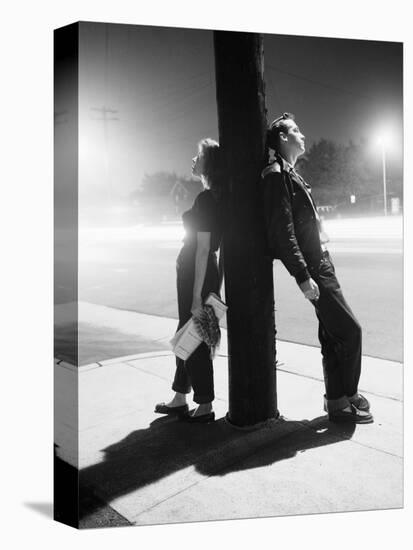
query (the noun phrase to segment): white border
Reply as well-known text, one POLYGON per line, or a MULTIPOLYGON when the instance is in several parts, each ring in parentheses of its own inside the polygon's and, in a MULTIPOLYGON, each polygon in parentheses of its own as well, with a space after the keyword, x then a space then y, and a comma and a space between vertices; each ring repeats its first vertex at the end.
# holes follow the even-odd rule
MULTIPOLYGON (((4 372, 0 402, 2 406, 2 470, 4 481, 2 488, 2 537, 11 548, 38 546, 44 548, 112 548, 114 544, 155 548, 181 548, 183 544, 199 549, 230 546, 240 548, 263 546, 283 548, 321 548, 327 546, 337 548, 404 548, 403 536, 408 541, 408 514, 412 512, 410 469, 406 460, 407 508, 403 511, 337 514, 152 527, 141 527, 78 532, 56 523, 31 509, 26 503, 50 502, 52 498, 52 270, 52 29, 79 20, 87 20, 204 28, 226 28, 274 33, 400 41, 405 41, 406 77, 405 98, 412 97, 411 60, 412 41, 407 2, 400 0, 387 1, 349 0, 342 2, 311 0, 237 2, 218 0, 187 2, 175 0, 143 2, 115 0, 55 2, 42 0, 34 2, 16 0, 3 6, 1 39, 2 95, 2 196, 1 200, 2 248, 2 310, 3 316, 1 367, 4 372)), ((409 182, 412 165, 406 157, 406 211, 410 206, 409 182)), ((411 456, 411 422, 404 427, 407 438, 406 457, 411 456)), ((412 415, 411 397, 407 391, 406 420, 412 415)), ((411 111, 406 105, 406 131, 411 130, 411 111)), ((411 292, 406 287, 406 304, 411 303, 411 292)), ((411 140, 405 140, 405 151, 411 150, 411 140)), ((407 376, 405 386, 408 391, 411 377, 407 376)), ((406 365, 411 353, 406 348, 406 365)))

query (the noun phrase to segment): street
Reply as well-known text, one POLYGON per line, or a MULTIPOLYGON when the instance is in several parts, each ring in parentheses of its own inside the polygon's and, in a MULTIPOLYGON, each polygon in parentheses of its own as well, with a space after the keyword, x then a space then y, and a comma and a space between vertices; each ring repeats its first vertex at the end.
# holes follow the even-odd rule
MULTIPOLYGON (((80 232, 79 259, 79 300, 144 313, 177 318, 177 310, 175 284, 175 260, 179 250, 183 234, 180 224, 171 223, 154 226, 143 226, 112 228, 85 228, 80 232)), ((336 271, 346 298, 363 327, 363 354, 396 361, 403 361, 403 280, 402 219, 389 217, 358 220, 332 220, 325 224, 330 237, 329 249, 336 267, 336 271)), ((277 336, 282 340, 311 345, 318 345, 316 321, 312 305, 304 299, 294 280, 277 260, 274 265, 277 336)))

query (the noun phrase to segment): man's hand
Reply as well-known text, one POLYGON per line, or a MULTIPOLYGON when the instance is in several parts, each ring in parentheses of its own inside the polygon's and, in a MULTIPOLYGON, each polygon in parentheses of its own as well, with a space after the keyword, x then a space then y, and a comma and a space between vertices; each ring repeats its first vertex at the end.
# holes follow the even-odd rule
POLYGON ((299 284, 299 286, 305 297, 306 298, 312 301, 316 301, 318 300, 320 295, 319 288, 316 282, 311 278, 310 278, 303 282, 304 283, 299 284))

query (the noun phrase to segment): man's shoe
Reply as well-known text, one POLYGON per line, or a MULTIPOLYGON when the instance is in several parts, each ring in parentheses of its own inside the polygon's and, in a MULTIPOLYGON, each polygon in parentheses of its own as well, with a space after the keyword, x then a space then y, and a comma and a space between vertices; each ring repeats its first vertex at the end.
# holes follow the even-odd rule
MULTIPOLYGON (((350 401, 350 403, 354 405, 355 407, 361 411, 368 412, 370 412, 370 402, 361 394, 356 394, 359 395, 355 399, 350 401)), ((326 395, 324 395, 324 405, 323 407, 325 412, 328 412, 327 399, 326 395)))
POLYGON ((368 412, 362 411, 357 408, 352 404, 350 404, 350 411, 348 411, 341 409, 329 412, 329 419, 331 422, 338 423, 348 422, 360 424, 365 424, 372 423, 374 420, 372 415, 368 412))
POLYGON ((189 409, 187 404, 180 406, 175 407, 171 407, 167 406, 163 401, 162 403, 158 403, 155 407, 155 413, 170 415, 175 416, 183 416, 187 414, 189 409))
POLYGON ((356 398, 351 400, 350 403, 354 405, 357 409, 361 411, 368 412, 370 411, 370 404, 368 400, 363 395, 359 394, 358 393, 356 398))

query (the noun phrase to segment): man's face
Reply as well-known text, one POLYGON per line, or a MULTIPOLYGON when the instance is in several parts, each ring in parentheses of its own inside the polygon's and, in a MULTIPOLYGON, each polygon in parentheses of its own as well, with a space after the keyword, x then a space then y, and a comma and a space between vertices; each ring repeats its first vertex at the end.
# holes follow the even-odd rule
POLYGON ((285 122, 285 126, 289 129, 287 132, 283 132, 280 134, 281 142, 284 148, 286 148, 289 152, 301 155, 305 152, 305 136, 301 132, 298 126, 295 121, 291 119, 287 119, 285 122))

